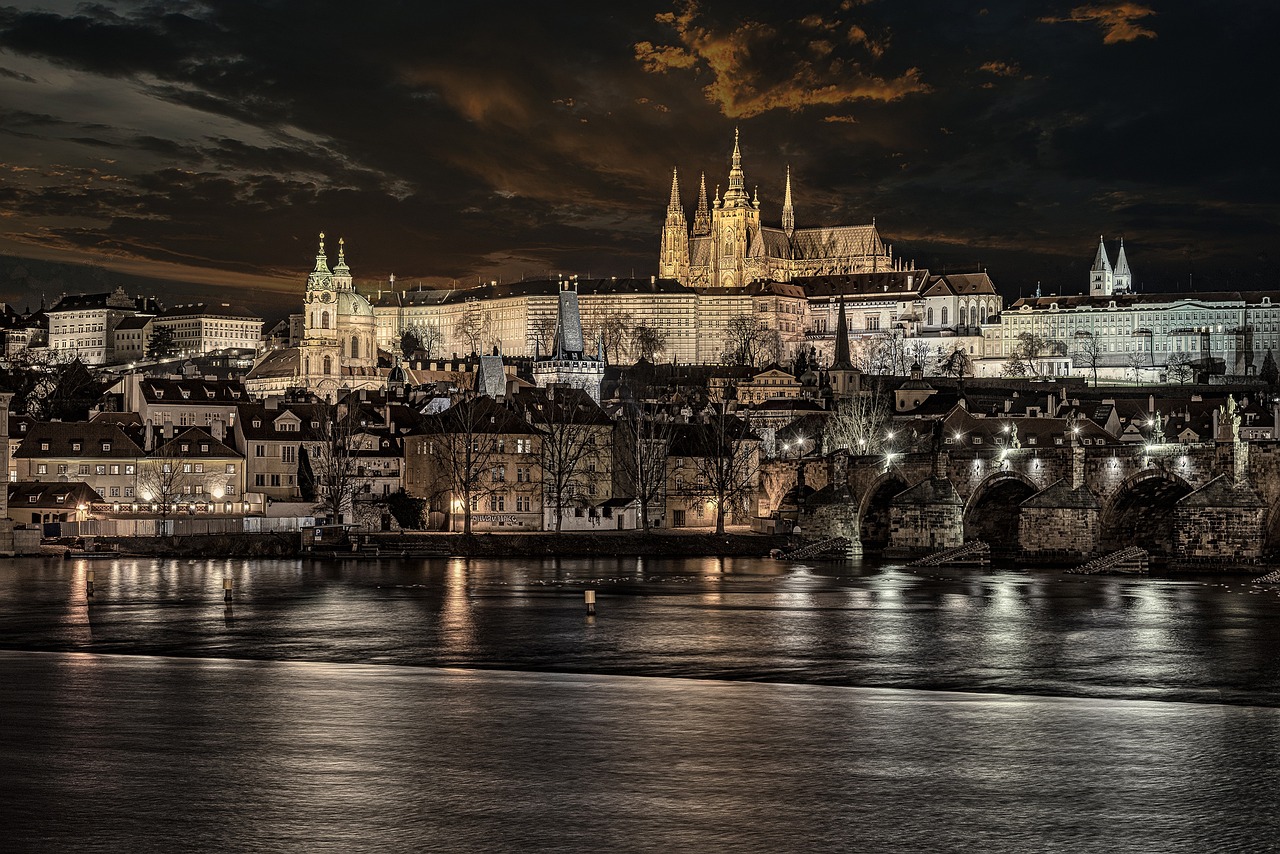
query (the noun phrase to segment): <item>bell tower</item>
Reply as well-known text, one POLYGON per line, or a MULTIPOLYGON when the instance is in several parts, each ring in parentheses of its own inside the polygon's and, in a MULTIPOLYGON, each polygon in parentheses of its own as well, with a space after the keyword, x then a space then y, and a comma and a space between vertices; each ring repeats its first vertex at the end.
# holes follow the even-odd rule
POLYGON ((759 234, 759 201, 750 197, 745 188, 745 178, 742 166, 738 132, 735 128, 735 139, 728 187, 722 199, 717 199, 712 215, 712 252, 715 263, 714 285, 730 288, 746 284, 745 262, 751 237, 759 234))

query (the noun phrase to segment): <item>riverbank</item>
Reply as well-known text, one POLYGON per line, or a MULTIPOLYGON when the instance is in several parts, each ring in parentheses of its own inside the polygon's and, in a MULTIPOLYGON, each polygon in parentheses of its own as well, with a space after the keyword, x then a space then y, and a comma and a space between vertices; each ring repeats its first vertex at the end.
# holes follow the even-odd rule
POLYGON ((774 549, 787 549, 788 537, 751 533, 744 530, 718 534, 695 531, 639 531, 452 534, 412 533, 354 535, 354 545, 326 546, 304 553, 302 549, 303 536, 297 533, 218 535, 201 535, 161 538, 97 538, 97 547, 116 550, 125 555, 186 557, 294 557, 306 554, 316 557, 384 556, 557 557, 637 556, 654 557, 766 556, 774 549))

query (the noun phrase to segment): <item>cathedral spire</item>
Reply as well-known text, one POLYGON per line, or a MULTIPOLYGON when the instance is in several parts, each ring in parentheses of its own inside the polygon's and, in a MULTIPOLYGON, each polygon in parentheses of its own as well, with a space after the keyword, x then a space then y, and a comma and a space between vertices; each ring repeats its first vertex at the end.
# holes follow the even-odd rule
POLYGON ((1119 252, 1115 268, 1115 274, 1118 276, 1125 275, 1129 275, 1130 271, 1123 243, 1123 238, 1121 238, 1119 252))
POLYGON ((678 169, 673 168, 673 175, 668 212, 670 213, 678 210, 683 213, 682 203, 681 205, 678 177, 678 169))
POLYGON ((1127 259, 1123 242, 1121 238, 1119 252, 1114 273, 1114 291, 1122 293, 1132 292, 1132 274, 1127 259))
POLYGON ((1099 245, 1091 271, 1094 272, 1111 272, 1112 268, 1108 258, 1103 237, 1100 235, 1099 245))
POLYGON ((784 202, 782 212, 782 227, 789 239, 795 228, 790 173, 789 164, 786 171, 784 202))
POLYGON ((726 206, 739 206, 749 201, 749 197, 745 189, 744 173, 741 164, 741 156, 739 142, 739 132, 735 127, 735 140, 731 163, 728 188, 725 193, 724 199, 726 206))
POLYGON ((710 214, 706 186, 705 173, 701 174, 699 196, 693 224, 693 235, 698 236, 710 234, 710 214))

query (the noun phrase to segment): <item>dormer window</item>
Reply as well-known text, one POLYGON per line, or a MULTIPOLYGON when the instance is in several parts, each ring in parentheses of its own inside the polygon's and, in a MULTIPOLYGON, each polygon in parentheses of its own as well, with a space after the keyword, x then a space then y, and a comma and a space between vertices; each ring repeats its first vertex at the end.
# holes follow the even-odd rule
POLYGON ((156 399, 163 399, 164 394, 162 389, 153 389, 154 394, 156 399))
POLYGON ((252 421, 252 426, 256 428, 260 428, 261 426, 261 422, 258 418, 252 421))
POLYGON ((72 450, 77 452, 81 450, 81 442, 72 442, 72 450))
POLYGON ((101 442, 102 452, 110 452, 112 446, 110 442, 101 442))
POLYGON ((47 442, 42 442, 41 445, 41 450, 44 451, 48 451, 49 449, 49 443, 47 442))
POLYGON ((201 453, 209 453, 209 445, 206 443, 200 445, 201 453))
POLYGON ((184 453, 188 453, 189 451, 189 445, 184 443, 185 444, 181 444, 181 452, 184 453))
POLYGON ((39 496, 34 494, 29 496, 29 504, 37 504, 39 496))

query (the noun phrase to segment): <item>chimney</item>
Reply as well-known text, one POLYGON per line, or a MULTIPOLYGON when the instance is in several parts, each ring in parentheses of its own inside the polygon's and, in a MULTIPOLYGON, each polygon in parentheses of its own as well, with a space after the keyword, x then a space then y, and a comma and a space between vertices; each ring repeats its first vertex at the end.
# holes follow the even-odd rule
POLYGON ((171 419, 167 417, 166 418, 163 423, 163 436, 166 441, 173 438, 174 432, 174 427, 171 419))
POLYGON ((221 418, 216 418, 212 421, 211 428, 211 434, 213 438, 220 442, 224 441, 226 436, 225 423, 221 418))
POLYGON ((145 425, 144 438, 144 450, 149 453, 153 450, 154 442, 154 429, 152 421, 149 418, 145 425))

